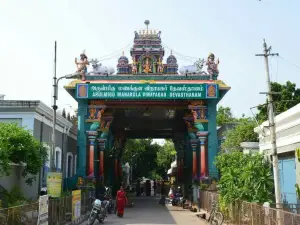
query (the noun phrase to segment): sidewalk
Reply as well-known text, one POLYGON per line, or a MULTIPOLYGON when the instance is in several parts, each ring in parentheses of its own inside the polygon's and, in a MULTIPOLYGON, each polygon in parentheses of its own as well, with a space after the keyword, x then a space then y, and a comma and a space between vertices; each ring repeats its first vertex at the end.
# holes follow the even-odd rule
MULTIPOLYGON (((198 218, 195 213, 193 213, 187 210, 184 210, 180 207, 167 206, 165 207, 158 204, 158 198, 152 197, 139 197, 141 198, 136 198, 135 203, 133 208, 125 208, 125 214, 123 218, 119 218, 114 214, 109 215, 104 222, 104 224, 129 225, 145 225, 143 224, 152 225, 207 225, 207 223, 198 218)), ((86 225, 87 223, 86 221, 80 225, 86 225)))
POLYGON ((192 211, 182 209, 182 207, 167 206, 168 209, 170 214, 171 214, 174 219, 176 223, 174 224, 187 225, 207 225, 208 223, 201 219, 196 216, 196 213, 190 212, 192 211))

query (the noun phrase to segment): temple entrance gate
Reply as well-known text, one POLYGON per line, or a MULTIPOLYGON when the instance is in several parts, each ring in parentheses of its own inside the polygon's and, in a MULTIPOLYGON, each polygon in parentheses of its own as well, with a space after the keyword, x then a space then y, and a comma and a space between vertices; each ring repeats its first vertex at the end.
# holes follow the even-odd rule
POLYGON ((73 81, 64 88, 78 101, 78 152, 77 173, 73 178, 84 177, 102 179, 110 183, 117 182, 121 175, 121 169, 122 155, 126 139, 133 138, 168 138, 173 139, 177 153, 178 181, 187 185, 195 183, 202 177, 213 177, 218 178, 218 172, 213 162, 218 152, 216 116, 216 108, 217 104, 230 88, 217 78, 219 73, 218 68, 218 61, 214 60, 214 55, 210 54, 206 61, 200 60, 193 65, 184 67, 181 74, 177 74, 178 68, 177 59, 172 53, 163 64, 164 49, 161 44, 161 32, 149 31, 147 22, 147 29, 139 33, 135 31, 134 43, 130 53, 132 60, 132 64, 124 54, 119 58, 117 67, 118 71, 116 75, 109 74, 107 69, 101 69, 101 64, 93 65, 94 71, 88 72, 86 68, 88 61, 84 52, 80 64, 85 66, 78 70, 81 74, 82 79, 73 81), (207 66, 207 72, 202 70, 205 61, 207 66))

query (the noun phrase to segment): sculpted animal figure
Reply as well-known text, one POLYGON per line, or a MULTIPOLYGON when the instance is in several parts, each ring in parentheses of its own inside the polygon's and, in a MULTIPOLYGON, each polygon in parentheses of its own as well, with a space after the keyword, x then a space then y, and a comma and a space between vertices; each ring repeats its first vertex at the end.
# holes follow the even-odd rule
POLYGON ((97 59, 92 59, 91 61, 90 59, 90 63, 92 64, 93 71, 92 71, 88 74, 93 75, 112 75, 114 73, 114 69, 109 67, 103 66, 102 65, 97 59))
POLYGON ((195 74, 206 75, 208 74, 204 71, 202 71, 205 61, 204 59, 200 59, 194 63, 194 65, 185 66, 180 69, 179 72, 182 74, 195 74))

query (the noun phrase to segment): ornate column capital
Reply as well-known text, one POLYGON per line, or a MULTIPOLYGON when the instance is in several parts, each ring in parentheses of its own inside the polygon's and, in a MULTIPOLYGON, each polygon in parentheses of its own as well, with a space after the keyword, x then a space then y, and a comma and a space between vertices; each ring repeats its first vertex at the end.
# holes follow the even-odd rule
POLYGON ((105 146, 107 139, 99 138, 97 139, 98 143, 98 144, 100 151, 104 151, 105 147, 105 146))
POLYGON ((94 131, 90 130, 91 131, 86 131, 87 135, 88 135, 88 139, 93 142, 95 141, 98 135, 98 131, 94 131))
POLYGON ((203 131, 201 132, 197 132, 197 134, 196 134, 200 142, 200 144, 204 144, 207 138, 208 134, 208 132, 207 131, 203 131))
POLYGON ((198 139, 191 139, 190 142, 193 152, 197 150, 198 144, 199 140, 198 142, 198 139))

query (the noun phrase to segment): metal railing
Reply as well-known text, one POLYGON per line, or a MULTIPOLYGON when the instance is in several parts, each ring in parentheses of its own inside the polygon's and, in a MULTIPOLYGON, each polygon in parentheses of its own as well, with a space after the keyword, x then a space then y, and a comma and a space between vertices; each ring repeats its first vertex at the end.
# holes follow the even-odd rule
MULTIPOLYGON (((224 216, 226 224, 241 225, 300 225, 300 214, 292 213, 288 211, 280 209, 271 208, 267 208, 260 204, 251 203, 242 201, 237 201, 225 207, 224 206, 219 209, 224 216)), ((209 212, 211 210, 213 201, 219 201, 219 195, 215 192, 210 192, 204 191, 200 193, 200 207, 208 211, 209 212)))
MULTIPOLYGON (((0 225, 36 225, 38 220, 38 215, 39 205, 38 201, 32 204, 24 205, 4 209, 0 209, 0 225)), ((64 225, 72 221, 72 196, 68 196, 54 199, 49 199, 48 214, 48 225, 64 225)), ((91 192, 83 192, 81 195, 81 215, 83 216, 88 213, 92 206, 92 201, 90 198, 91 194, 93 196, 91 192)))

